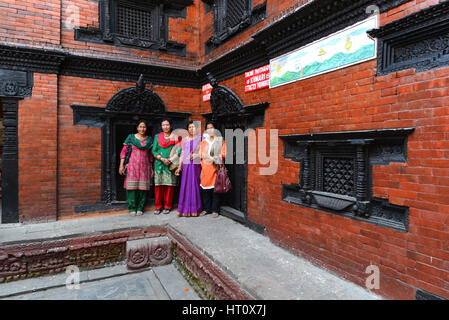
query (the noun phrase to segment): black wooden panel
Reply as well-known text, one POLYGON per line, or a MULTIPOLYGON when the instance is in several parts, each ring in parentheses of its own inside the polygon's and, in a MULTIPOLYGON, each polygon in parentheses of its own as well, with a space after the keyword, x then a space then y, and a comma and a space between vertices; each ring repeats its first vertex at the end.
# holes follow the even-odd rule
POLYGON ((378 65, 377 74, 381 75, 411 68, 422 71, 449 65, 449 38, 448 34, 449 22, 449 2, 445 1, 433 6, 387 24, 378 29, 375 29, 368 32, 371 36, 378 38, 378 65))

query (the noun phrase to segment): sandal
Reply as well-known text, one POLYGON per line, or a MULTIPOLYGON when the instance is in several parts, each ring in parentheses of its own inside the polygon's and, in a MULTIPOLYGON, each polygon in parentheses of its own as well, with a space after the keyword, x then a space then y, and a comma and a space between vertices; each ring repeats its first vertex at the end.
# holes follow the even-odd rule
POLYGON ((155 215, 159 215, 161 212, 161 210, 160 209, 156 209, 154 212, 155 215))
POLYGON ((166 209, 166 208, 161 212, 164 214, 169 214, 170 213, 170 209, 166 209))
POLYGON ((206 211, 202 211, 200 214, 200 216, 204 216, 208 213, 206 211))
POLYGON ((136 214, 136 212, 130 212, 130 214, 129 212, 130 216, 135 216, 136 214))
POLYGON ((143 211, 137 211, 136 215, 138 216, 142 216, 143 215, 143 211))
POLYGON ((220 215, 219 214, 215 212, 214 213, 213 212, 211 216, 213 217, 211 218, 216 218, 220 215))

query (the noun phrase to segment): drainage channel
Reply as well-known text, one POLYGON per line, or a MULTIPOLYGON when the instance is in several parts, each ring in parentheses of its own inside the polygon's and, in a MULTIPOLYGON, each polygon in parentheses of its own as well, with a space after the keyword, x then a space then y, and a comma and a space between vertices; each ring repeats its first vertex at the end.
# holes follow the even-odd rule
POLYGON ((41 240, 5 245, 0 248, 0 299, 98 300, 109 299, 131 300, 135 299, 158 300, 195 300, 199 299, 214 300, 246 300, 255 298, 240 287, 228 270, 224 270, 203 251, 170 226, 152 226, 144 228, 133 228, 101 233, 86 234, 64 238, 41 240))
POLYGON ((0 285, 0 299, 5 300, 197 300, 201 299, 178 271, 173 263, 168 265, 151 268, 146 268, 134 271, 127 269, 125 263, 118 263, 117 265, 98 269, 86 270, 75 273, 69 272, 55 275, 15 281, 0 285))

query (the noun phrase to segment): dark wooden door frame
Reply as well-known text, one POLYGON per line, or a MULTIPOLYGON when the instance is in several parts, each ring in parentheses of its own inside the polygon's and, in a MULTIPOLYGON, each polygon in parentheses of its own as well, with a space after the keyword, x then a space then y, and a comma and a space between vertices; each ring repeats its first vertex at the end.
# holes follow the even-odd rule
POLYGON ((0 97, 3 110, 3 123, 4 129, 3 144, 2 167, 2 216, 1 223, 19 223, 18 198, 18 106, 20 98, 9 98, 0 97))
MULTIPOLYGON (((231 90, 224 86, 218 85, 218 81, 209 73, 207 73, 208 80, 213 88, 211 92, 210 100, 212 113, 201 114, 207 121, 214 121, 225 139, 225 128, 243 128, 243 131, 250 129, 255 129, 258 127, 264 127, 265 121, 265 110, 270 104, 267 102, 254 105, 244 106, 239 97, 231 90)), ((244 224, 258 232, 263 233, 265 228, 253 222, 248 219, 247 197, 248 181, 248 140, 245 136, 245 147, 244 154, 245 164, 243 170, 243 189, 244 195, 241 207, 243 212, 234 208, 223 206, 220 209, 221 214, 244 224)))
POLYGON ((117 187, 116 183, 117 167, 116 159, 117 153, 121 151, 116 149, 116 143, 115 128, 117 124, 131 125, 135 125, 139 119, 146 119, 151 127, 153 135, 161 132, 161 128, 160 124, 163 119, 170 119, 174 128, 185 128, 191 115, 190 113, 178 112, 170 112, 166 111, 164 102, 161 99, 155 92, 148 88, 147 89, 142 74, 134 87, 127 88, 118 92, 110 99, 105 108, 101 107, 72 105, 73 113, 74 125, 85 125, 92 127, 101 128, 101 160, 102 164, 101 183, 101 201, 94 204, 85 204, 77 206, 73 209, 77 213, 121 207, 126 207, 126 203, 122 201, 117 201, 117 187))
POLYGON ((18 180, 19 171, 18 168, 18 117, 19 101, 26 97, 31 97, 34 83, 34 76, 32 72, 0 69, 0 98, 3 110, 3 123, 4 129, 3 144, 2 167, 2 223, 19 223, 18 180))
MULTIPOLYGON (((245 128, 241 130, 254 129, 264 126, 265 111, 269 104, 270 103, 262 103, 256 105, 246 106, 239 111, 225 114, 211 113, 201 114, 207 121, 213 121, 217 126, 224 138, 226 138, 224 128, 245 128)), ((224 207, 220 208, 223 215, 247 225, 258 232, 263 232, 264 227, 258 225, 248 219, 247 195, 248 175, 248 138, 245 136, 244 143, 245 148, 244 155, 243 183, 244 185, 243 190, 244 194, 242 207, 244 211, 237 210, 234 208, 224 207)))

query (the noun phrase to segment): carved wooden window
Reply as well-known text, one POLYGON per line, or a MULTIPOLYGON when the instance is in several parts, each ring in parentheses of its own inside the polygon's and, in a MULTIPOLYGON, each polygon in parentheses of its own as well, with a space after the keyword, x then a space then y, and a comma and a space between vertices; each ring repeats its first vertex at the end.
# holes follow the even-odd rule
POLYGON ((369 35, 378 39, 378 63, 377 74, 382 75, 407 69, 412 68, 419 72, 449 65, 449 37, 448 30, 449 8, 449 3, 445 1, 384 25, 378 29, 374 29, 368 32, 369 35))
POLYGON ((155 3, 151 1, 137 3, 133 1, 126 1, 120 0, 115 3, 114 13, 115 27, 115 33, 119 36, 133 39, 148 40, 155 40, 157 37, 159 27, 158 23, 159 10, 155 3))
POLYGON ((304 167, 302 171, 302 183, 303 187, 301 191, 302 199, 307 203, 311 204, 313 201, 319 205, 330 209, 337 210, 348 209, 353 211, 356 215, 365 216, 369 215, 368 211, 367 200, 369 198, 367 182, 369 181, 367 168, 366 164, 368 160, 368 147, 369 141, 333 142, 322 141, 312 142, 308 142, 303 146, 306 153, 304 160, 304 167))
POLYGON ((213 35, 206 44, 206 51, 218 46, 227 39, 250 26, 262 20, 266 17, 266 3, 253 8, 253 0, 202 0, 213 6, 213 35))
POLYGON ((218 37, 232 33, 241 26, 245 26, 250 24, 251 9, 252 5, 252 0, 217 0, 214 5, 214 35, 218 37))
POLYGON ((284 136, 280 137, 284 140, 284 156, 301 163, 300 179, 299 184, 283 185, 282 197, 284 201, 298 205, 310 207, 403 231, 408 231, 408 208, 390 204, 388 200, 372 197, 372 165, 387 165, 391 162, 406 162, 407 137, 414 129, 394 129, 392 130, 364 131, 345 133, 325 133, 321 134, 284 136))
POLYGON ((141 49, 148 49, 154 51, 161 51, 165 53, 185 56, 186 52, 185 45, 177 42, 168 40, 168 17, 181 17, 186 18, 186 7, 192 4, 194 0, 173 0, 169 1, 159 0, 98 0, 99 4, 99 14, 100 28, 89 28, 81 27, 75 30, 75 40, 105 44, 113 44, 119 46, 132 46, 141 49))

